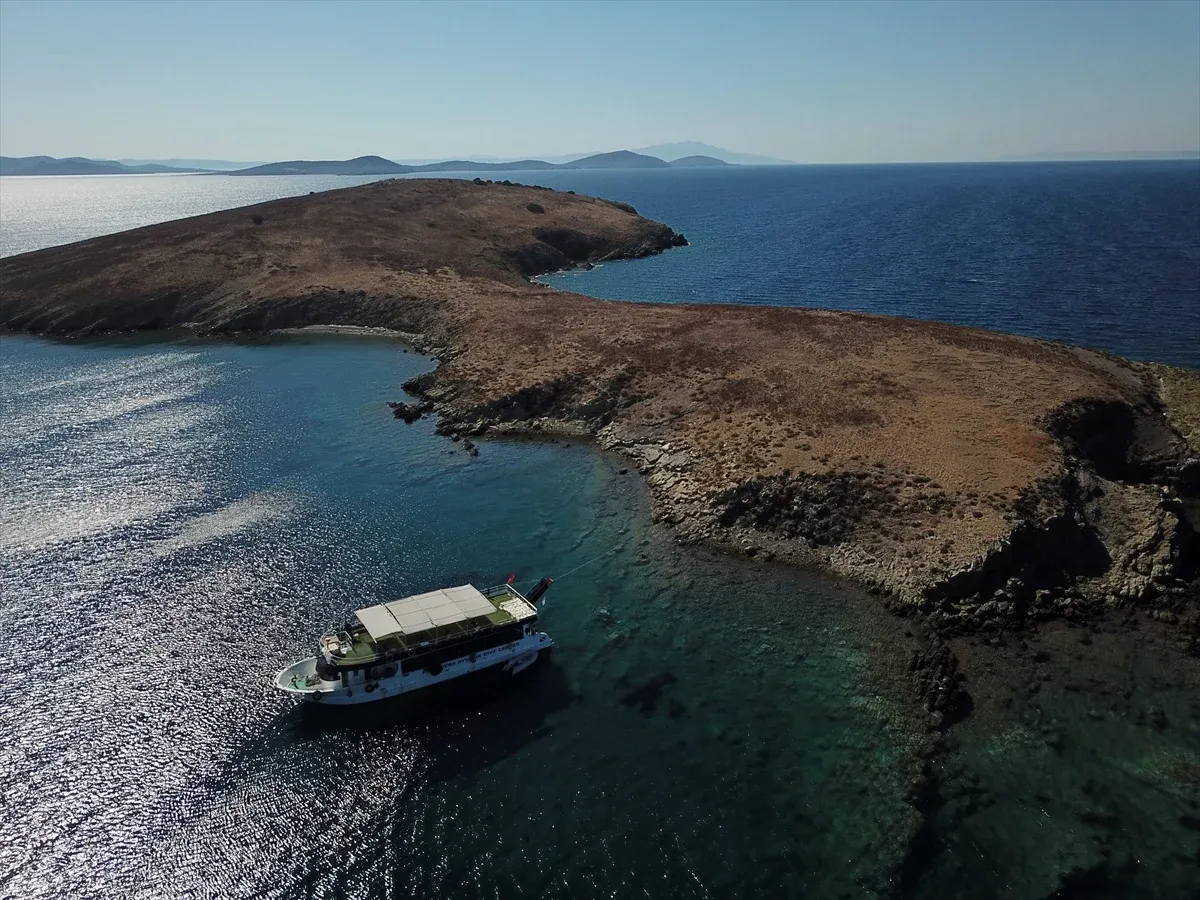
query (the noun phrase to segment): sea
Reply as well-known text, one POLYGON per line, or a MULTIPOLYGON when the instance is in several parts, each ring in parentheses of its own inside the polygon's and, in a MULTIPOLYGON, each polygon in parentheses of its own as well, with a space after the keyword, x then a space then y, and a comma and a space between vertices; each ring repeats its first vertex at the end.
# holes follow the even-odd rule
MULTIPOLYGON (((315 335, 221 341, 166 334, 69 340, 0 335, 0 730, 0 898, 850 898, 1199 897, 1200 885, 1200 696, 1148 635, 1062 626, 1028 647, 1020 637, 973 648, 975 715, 933 740, 913 717, 908 662, 918 638, 855 584, 677 545, 668 529, 651 524, 646 486, 627 464, 576 441, 483 440, 473 458, 423 420, 404 426, 385 405, 433 362, 388 339, 315 335), (541 615, 556 649, 508 688, 427 708, 364 709, 343 717, 299 708, 271 688, 270 677, 359 607, 450 583, 498 583, 513 575, 521 585, 558 575, 541 615)), ((943 320, 1073 342, 1140 359, 1200 368, 1200 164, 1147 162, 508 173, 496 176, 620 199, 685 233, 692 245, 651 259, 548 277, 554 286, 617 300, 765 303, 850 309, 943 320)), ((0 254, 8 255, 189 215, 372 180, 335 177, 119 176, 0 179, 0 254)))
MULTIPOLYGON (((936 320, 1079 344, 1136 359, 1200 368, 1200 159, 1166 161, 809 166, 511 172, 484 175, 631 202, 641 213, 684 232, 691 246, 653 258, 550 276, 543 280, 557 287, 610 299, 816 307, 936 320)), ((309 176, 174 176, 7 177, 0 181, 0 257, 191 215, 377 180, 369 177, 309 176)))

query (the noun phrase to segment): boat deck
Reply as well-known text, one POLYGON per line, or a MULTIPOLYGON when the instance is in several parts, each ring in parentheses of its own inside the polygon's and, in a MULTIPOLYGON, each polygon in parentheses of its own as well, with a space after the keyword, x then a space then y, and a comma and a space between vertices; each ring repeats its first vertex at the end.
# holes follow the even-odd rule
POLYGON ((380 655, 381 650, 367 634, 363 633, 355 636, 347 652, 338 657, 339 664, 351 666, 368 663, 380 655))
POLYGON ((424 631, 416 634, 392 633, 378 640, 372 637, 368 629, 360 625, 351 630, 349 644, 338 636, 328 635, 322 641, 322 647, 331 638, 337 638, 339 651, 335 656, 335 664, 349 667, 365 665, 392 650, 405 650, 412 646, 461 637, 536 616, 536 608, 522 595, 507 585, 500 585, 479 592, 494 606, 491 612, 471 619, 452 623, 437 629, 435 633, 424 631))

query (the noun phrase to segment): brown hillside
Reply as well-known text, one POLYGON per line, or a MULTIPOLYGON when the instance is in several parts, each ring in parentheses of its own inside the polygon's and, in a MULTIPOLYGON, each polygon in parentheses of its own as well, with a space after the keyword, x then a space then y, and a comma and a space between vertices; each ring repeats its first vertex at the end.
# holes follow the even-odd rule
POLYGON ((901 602, 922 605, 954 628, 1073 610, 1088 605, 1150 601, 1173 604, 1186 597, 1193 528, 1186 511, 1199 486, 1200 463, 1164 413, 1164 401, 1194 395, 1194 376, 1172 370, 1169 396, 1149 370, 1100 353, 1024 338, 912 320, 784 308, 613 303, 548 290, 527 277, 574 263, 651 254, 682 243, 672 230, 607 201, 521 186, 411 180, 386 182, 213 214, 0 260, 0 326, 59 333, 185 325, 216 332, 334 324, 385 327, 419 335, 418 344, 441 351, 443 366, 412 389, 443 416, 443 431, 583 431, 634 459, 654 487, 657 515, 675 524, 684 539, 725 542, 753 554, 820 564, 886 588, 901 602))

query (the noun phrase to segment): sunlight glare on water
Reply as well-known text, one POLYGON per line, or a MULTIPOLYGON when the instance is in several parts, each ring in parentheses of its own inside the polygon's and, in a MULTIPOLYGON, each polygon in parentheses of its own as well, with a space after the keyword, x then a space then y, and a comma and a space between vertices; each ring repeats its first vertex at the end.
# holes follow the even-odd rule
POLYGON ((2 480, 0 725, 19 739, 0 748, 6 817, 0 818, 0 894, 16 898, 250 896, 583 896, 601 893, 721 897, 742 883, 777 893, 786 882, 821 897, 887 878, 914 824, 902 787, 911 776, 910 737, 895 728, 866 662, 885 635, 882 620, 846 617, 844 606, 863 599, 854 589, 788 572, 681 553, 648 525, 643 487, 585 447, 486 441, 477 459, 432 433, 429 421, 406 427, 383 404, 429 362, 388 342, 309 340, 250 345, 129 341, 60 343, 4 336, 2 480), (312 651, 314 639, 357 607, 439 585, 568 572, 614 546, 617 552, 555 584, 544 616, 558 649, 520 685, 489 700, 417 719, 374 712, 342 724, 306 716, 269 685, 274 670, 312 651), (757 602, 747 611, 728 600, 747 595, 757 602))

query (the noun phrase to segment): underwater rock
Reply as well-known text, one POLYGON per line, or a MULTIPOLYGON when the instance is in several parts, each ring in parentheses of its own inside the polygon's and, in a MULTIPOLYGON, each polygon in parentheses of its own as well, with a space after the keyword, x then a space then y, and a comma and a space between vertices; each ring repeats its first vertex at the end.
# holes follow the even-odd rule
POLYGON ((671 672, 664 672, 650 678, 622 696, 620 701, 623 705, 634 709, 647 717, 655 712, 665 689, 678 681, 671 672))
POLYGON ((908 664, 917 696, 928 711, 938 716, 940 727, 946 727, 964 719, 970 714, 973 704, 970 695, 963 686, 957 658, 940 637, 933 635, 927 649, 914 652, 908 664))
POLYGON ((610 649, 614 649, 622 646, 628 642, 633 636, 633 632, 628 629, 619 629, 608 633, 606 636, 606 646, 610 649))
POLYGON ((1168 723, 1165 713, 1160 706, 1151 706, 1148 712, 1148 717, 1151 725, 1158 730, 1162 730, 1166 728, 1168 723))

